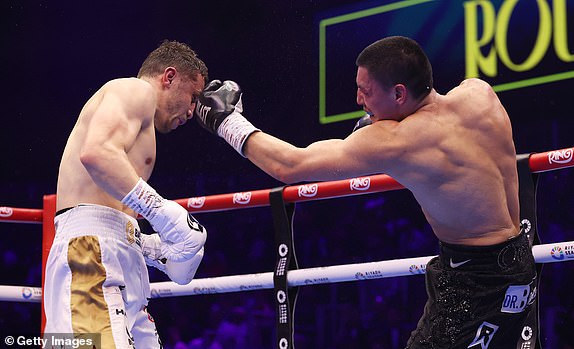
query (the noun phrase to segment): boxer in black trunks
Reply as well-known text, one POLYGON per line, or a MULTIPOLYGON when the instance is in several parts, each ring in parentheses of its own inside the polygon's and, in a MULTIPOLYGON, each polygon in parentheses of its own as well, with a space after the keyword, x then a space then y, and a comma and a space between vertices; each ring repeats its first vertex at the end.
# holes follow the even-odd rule
MULTIPOLYGON (((380 173, 388 174, 413 193, 436 236, 442 243, 442 256, 428 265, 429 302, 420 326, 408 343, 408 349, 435 348, 513 349, 521 339, 534 342, 537 334, 536 317, 536 291, 526 289, 535 280, 536 270, 529 247, 520 235, 517 165, 510 118, 491 86, 480 79, 467 79, 444 95, 438 93, 433 87, 432 67, 421 47, 411 39, 403 37, 389 37, 377 41, 365 48, 357 57, 357 102, 368 113, 358 124, 354 132, 344 139, 321 140, 301 149, 255 128, 242 114, 241 90, 234 81, 213 81, 203 91, 196 106, 196 120, 207 129, 223 138, 241 154, 274 178, 286 182, 338 180, 380 173), (508 257, 511 250, 517 251, 515 261, 508 257), (509 318, 515 323, 507 330, 509 318), (526 298, 526 305, 517 302, 526 298), (514 270, 522 271, 519 277, 514 270)), ((519 349, 535 349, 534 343, 528 343, 519 349)))
POLYGON ((426 283, 429 299, 425 306, 424 313, 410 339, 406 348, 462 348, 502 348, 515 349, 534 348, 537 330, 536 300, 537 290, 535 264, 526 234, 522 233, 517 237, 497 245, 487 246, 469 246, 440 243, 440 256, 433 258, 426 266, 426 283))

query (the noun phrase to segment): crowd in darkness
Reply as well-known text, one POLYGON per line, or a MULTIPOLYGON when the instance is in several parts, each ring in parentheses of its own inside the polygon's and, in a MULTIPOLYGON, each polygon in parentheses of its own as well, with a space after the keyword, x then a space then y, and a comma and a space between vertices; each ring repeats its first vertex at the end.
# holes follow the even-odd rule
MULTIPOLYGON (((417 204, 407 190, 296 204, 293 226, 296 252, 300 268, 355 263, 434 255, 438 253, 438 243, 424 219, 417 204)), ((402 348, 422 312, 426 298, 423 275, 318 285, 301 287, 295 309, 295 343, 297 348, 343 348, 380 349, 402 348)), ((152 299, 149 308, 166 349, 189 349, 274 348, 275 316, 272 289, 245 292, 152 299)), ((235 211, 195 214, 208 229, 209 236, 204 259, 196 277, 201 278, 272 271, 275 261, 271 209, 264 207, 235 211)), ((574 349, 571 330, 574 326, 574 299, 570 296, 574 262, 548 264, 543 267, 540 311, 542 338, 546 348, 561 349, 574 349)), ((574 241, 574 197, 568 194, 574 191, 574 171, 568 169, 541 174, 537 200, 540 237, 543 243, 574 241)), ((2 227, 2 242, 0 246, 2 284, 36 286, 41 284, 41 229, 39 225, 4 223, 2 227)), ((32 334, 39 332, 40 306, 34 303, 0 302, 0 327, 2 334, 32 334)), ((151 281, 167 281, 166 276, 154 269, 150 269, 151 281)), ((203 188, 209 196, 210 187, 203 188)))

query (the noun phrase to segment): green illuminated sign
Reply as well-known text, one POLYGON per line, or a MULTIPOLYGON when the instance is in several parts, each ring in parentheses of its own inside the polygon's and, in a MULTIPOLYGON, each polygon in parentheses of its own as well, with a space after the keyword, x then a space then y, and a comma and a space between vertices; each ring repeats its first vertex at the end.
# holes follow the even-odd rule
MULTIPOLYGON (((362 110, 327 114, 327 50, 331 48, 329 60, 334 60, 333 38, 327 44, 327 29, 342 29, 338 36, 355 35, 355 39, 365 35, 388 35, 385 25, 400 18, 403 22, 392 26, 392 31, 407 36, 410 32, 416 40, 418 35, 428 41, 425 50, 434 51, 436 61, 432 64, 437 68, 445 69, 456 76, 479 77, 489 81, 496 92, 501 92, 574 78, 574 53, 570 52, 568 45, 568 7, 565 0, 539 0, 529 3, 521 3, 517 0, 471 0, 463 2, 444 2, 433 0, 404 0, 381 6, 323 19, 319 23, 319 121, 323 124, 358 118, 365 114, 362 110), (457 71, 442 60, 436 58, 445 54, 436 48, 454 44, 460 45, 460 50, 454 51, 457 71), (389 14, 380 20, 381 26, 363 23, 369 21, 369 17, 428 3, 433 4, 417 10, 389 14), (527 22, 535 35, 529 36, 518 45, 516 37, 524 37, 519 24, 527 22), (336 26, 361 19, 347 28, 336 26)), ((342 103, 330 96, 330 109, 336 109, 347 102, 342 103)), ((336 74, 337 70, 330 66, 329 74, 336 74)), ((347 41, 351 46, 357 43, 347 41)))

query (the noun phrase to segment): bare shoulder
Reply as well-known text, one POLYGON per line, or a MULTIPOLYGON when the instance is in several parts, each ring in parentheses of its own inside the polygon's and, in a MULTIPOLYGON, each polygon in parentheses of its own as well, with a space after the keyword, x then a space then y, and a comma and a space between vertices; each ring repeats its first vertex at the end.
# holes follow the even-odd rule
POLYGON ((458 86, 449 92, 457 92, 463 94, 468 93, 472 93, 474 94, 479 93, 488 96, 486 95, 494 96, 494 91, 492 88, 492 86, 485 81, 477 78, 471 78, 462 81, 458 86))
POLYGON ((491 85, 483 80, 476 78, 471 78, 463 81, 456 87, 449 91, 446 95, 446 102, 452 107, 460 107, 472 101, 475 106, 477 102, 481 104, 485 107, 489 105, 494 105, 498 104, 498 98, 491 85))
POLYGON ((463 80, 460 84, 462 87, 463 85, 470 86, 481 87, 485 88, 486 87, 491 88, 491 86, 485 81, 481 79, 477 78, 470 78, 463 80))
POLYGON ((127 96, 138 96, 142 95, 148 97, 154 96, 153 86, 152 88, 151 84, 141 79, 135 78, 120 78, 108 81, 103 87, 104 92, 118 94, 127 96))
POLYGON ((146 81, 136 78, 123 78, 111 80, 102 87, 105 102, 114 104, 117 107, 121 107, 128 116, 148 116, 155 112, 157 95, 152 85, 146 81))

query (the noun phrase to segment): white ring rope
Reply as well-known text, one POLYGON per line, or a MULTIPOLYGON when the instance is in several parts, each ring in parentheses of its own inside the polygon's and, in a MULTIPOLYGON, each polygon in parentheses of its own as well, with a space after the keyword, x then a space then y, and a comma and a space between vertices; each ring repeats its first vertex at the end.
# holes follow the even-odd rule
MULTIPOLYGON (((289 271, 287 275, 288 285, 292 287, 317 284, 325 284, 343 282, 424 274, 427 262, 435 256, 411 258, 372 262, 301 269, 289 271)), ((197 279, 193 280, 187 285, 178 285, 172 282, 157 282, 151 284, 151 290, 152 298, 159 298, 183 296, 206 294, 214 294, 269 289, 273 289, 273 272, 248 274, 197 279)), ((549 263, 569 261, 574 261, 574 241, 569 241, 533 246, 532 250, 536 263, 549 263)), ((0 301, 30 302, 41 303, 42 291, 40 287, 12 286, 0 285, 0 301)))

